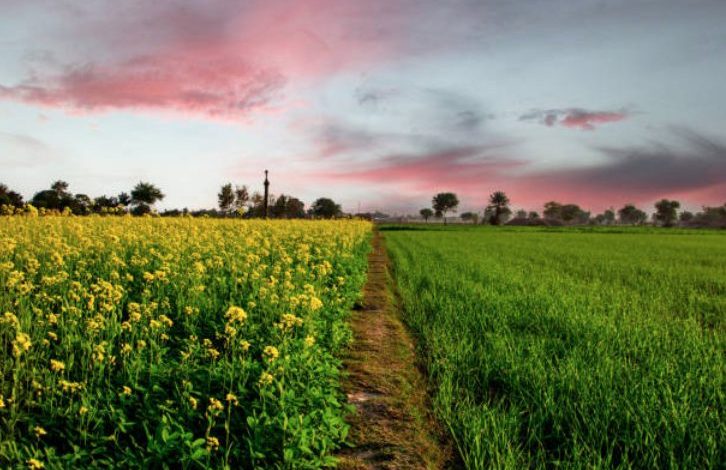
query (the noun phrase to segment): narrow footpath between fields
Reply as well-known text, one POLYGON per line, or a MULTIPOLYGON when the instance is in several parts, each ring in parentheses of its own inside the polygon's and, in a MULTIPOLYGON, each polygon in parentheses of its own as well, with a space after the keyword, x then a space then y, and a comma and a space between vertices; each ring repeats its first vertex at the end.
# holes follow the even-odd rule
POLYGON ((413 341, 401 320, 394 285, 388 271, 389 261, 381 234, 376 229, 373 238, 373 250, 369 256, 368 275, 362 306, 354 311, 351 320, 354 336, 354 341, 345 359, 346 378, 343 383, 344 391, 357 412, 349 418, 351 426, 350 440, 356 445, 340 452, 340 468, 351 470, 376 469, 441 469, 450 465, 451 448, 443 442, 441 429, 432 418, 427 396, 425 378, 417 368, 413 341))

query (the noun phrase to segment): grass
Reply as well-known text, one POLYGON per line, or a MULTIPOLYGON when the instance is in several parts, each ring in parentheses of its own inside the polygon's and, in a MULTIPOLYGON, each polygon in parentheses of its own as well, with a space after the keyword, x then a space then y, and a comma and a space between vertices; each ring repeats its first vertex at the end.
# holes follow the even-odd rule
POLYGON ((0 217, 0 465, 4 468, 317 468, 335 463, 332 454, 346 438, 348 427, 343 418, 347 412, 340 389, 340 353, 352 337, 347 318, 365 280, 366 256, 369 250, 370 224, 356 221, 316 222, 130 218, 0 217))
POLYGON ((724 352, 726 344, 726 233, 713 231, 632 229, 589 230, 465 227, 437 227, 432 230, 407 230, 399 226, 385 232, 405 310, 405 319, 418 337, 419 351, 436 392, 433 398, 436 413, 448 426, 467 468, 565 467, 570 468, 717 468, 726 460, 726 425, 724 421, 724 352))

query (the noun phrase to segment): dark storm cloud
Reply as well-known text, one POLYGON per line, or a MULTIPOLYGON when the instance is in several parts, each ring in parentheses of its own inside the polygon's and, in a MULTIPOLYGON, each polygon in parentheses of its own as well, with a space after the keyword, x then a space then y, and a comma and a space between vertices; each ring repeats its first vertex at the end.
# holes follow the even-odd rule
POLYGON ((722 143, 690 130, 675 129, 671 131, 678 137, 682 144, 677 146, 660 143, 647 147, 625 148, 605 147, 597 149, 609 158, 605 164, 583 168, 555 170, 523 178, 523 183, 537 186, 544 192, 561 190, 574 193, 606 195, 610 197, 625 196, 635 199, 646 199, 652 197, 659 197, 672 193, 701 190, 726 183, 726 144, 722 143))

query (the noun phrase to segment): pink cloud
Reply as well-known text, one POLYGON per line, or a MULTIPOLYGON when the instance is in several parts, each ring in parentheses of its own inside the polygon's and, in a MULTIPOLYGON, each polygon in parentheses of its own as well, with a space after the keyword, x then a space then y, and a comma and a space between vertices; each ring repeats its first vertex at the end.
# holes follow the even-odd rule
POLYGON ((479 191, 489 183, 495 181, 508 171, 522 166, 524 162, 495 157, 486 156, 489 149, 482 146, 474 146, 435 151, 421 155, 390 156, 379 161, 373 165, 345 171, 324 172, 318 173, 314 176, 327 180, 387 185, 417 192, 441 190, 455 190, 471 193, 479 191))
POLYGON ((275 72, 254 69, 242 62, 229 62, 221 63, 209 62, 191 63, 182 58, 140 58, 116 67, 90 67, 70 70, 66 73, 41 85, 27 83, 12 87, 0 87, 0 97, 9 98, 50 107, 58 107, 75 110, 92 110, 101 111, 111 108, 161 108, 206 114, 215 117, 230 117, 239 116, 267 105, 284 84, 284 79, 275 72))
POLYGON ((612 123, 624 120, 629 117, 629 113, 625 110, 615 111, 591 111, 579 108, 567 108, 562 109, 534 110, 520 117, 520 120, 525 121, 535 120, 548 127, 552 127, 558 125, 574 129, 587 130, 591 131, 601 124, 612 123))
POLYGON ((110 7, 86 23, 80 21, 67 34, 73 41, 93 41, 99 45, 93 57, 81 59, 82 66, 69 65, 54 74, 36 74, 14 86, 0 85, 0 98, 77 111, 100 111, 130 108, 175 110, 211 116, 236 119, 270 106, 273 101, 282 99, 284 85, 292 81, 318 80, 340 71, 348 71, 378 63, 393 56, 398 35, 395 31, 384 32, 378 21, 387 14, 400 17, 400 10, 380 0, 365 3, 332 0, 258 1, 243 4, 230 0, 220 0, 204 6, 189 4, 183 7, 166 4, 139 4, 110 7))
POLYGON ((579 110, 570 110, 560 122, 563 126, 571 128, 578 128, 584 130, 594 130, 596 125, 621 121, 627 117, 626 112, 591 112, 579 110))

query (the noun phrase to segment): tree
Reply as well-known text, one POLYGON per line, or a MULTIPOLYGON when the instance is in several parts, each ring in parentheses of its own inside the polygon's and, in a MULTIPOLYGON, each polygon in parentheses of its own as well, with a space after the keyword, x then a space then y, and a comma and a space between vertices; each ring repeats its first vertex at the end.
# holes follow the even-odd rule
POLYGON ((535 211, 532 211, 528 213, 528 218, 531 220, 538 220, 540 217, 539 213, 535 211))
POLYGON ((227 183, 221 187, 221 189, 218 195, 218 205, 221 211, 225 213, 229 212, 234 202, 235 198, 231 183, 227 183))
POLYGON ((18 193, 9 189, 5 184, 0 183, 0 206, 6 205, 9 206, 13 206, 18 208, 23 206, 23 197, 18 193))
POLYGON ((526 219, 528 215, 527 211, 522 209, 521 209, 517 211, 515 217, 519 219, 526 219))
POLYGON ((656 212, 654 215, 654 219, 658 222, 660 222, 663 227, 672 227, 677 219, 677 210, 680 206, 679 201, 663 199, 655 203, 656 212))
POLYGON ((471 221, 475 224, 479 223, 478 222, 479 216, 480 215, 475 212, 465 212, 460 215, 460 218, 464 221, 471 221))
POLYGON ((121 192, 118 196, 118 203, 126 207, 130 205, 131 203, 131 197, 128 193, 124 192, 121 192))
POLYGON ((62 211, 67 208, 72 207, 74 203, 74 198, 67 190, 69 185, 65 181, 59 180, 53 183, 50 189, 41 191, 35 194, 30 203, 37 208, 44 208, 50 210, 62 211))
POLYGON ((605 225, 613 225, 615 221, 615 214, 614 210, 611 208, 606 210, 605 210, 603 214, 603 220, 605 225))
POLYGON ((67 194, 67 192, 69 185, 67 182, 60 180, 56 180, 51 186, 51 190, 52 190, 58 194, 59 198, 67 194))
POLYGON ((584 224, 588 222, 590 215, 590 213, 581 209, 577 204, 566 204, 561 207, 561 220, 566 223, 571 224, 584 224))
POLYGON ((92 201, 90 197, 84 194, 76 194, 73 199, 73 202, 71 208, 73 213, 79 215, 88 215, 91 211, 92 205, 92 201))
POLYGON ((247 186, 243 185, 244 186, 236 186, 234 191, 235 195, 235 199, 234 203, 235 207, 238 211, 242 211, 246 210, 250 199, 249 192, 247 186))
POLYGON ((306 214, 305 209, 305 205, 300 199, 293 197, 289 197, 287 204, 287 218, 305 218, 306 214))
POLYGON ((456 212, 456 208, 458 207, 459 201, 455 193, 447 192, 443 193, 439 193, 433 197, 432 202, 432 206, 434 210, 437 217, 444 217, 444 222, 446 225, 446 216, 447 212, 451 211, 456 212))
POLYGON ((131 203, 134 207, 133 212, 136 215, 142 215, 151 212, 151 207, 158 201, 163 200, 165 196, 161 191, 161 190, 151 183, 139 182, 131 192, 131 203))
POLYGON ((555 201, 551 201, 544 204, 544 209, 543 214, 545 219, 562 220, 562 204, 555 201))
POLYGON ((679 218, 680 221, 686 223, 690 222, 694 219, 694 215, 692 212, 688 211, 684 211, 680 213, 679 218))
POLYGON ((584 224, 588 222, 590 215, 590 213, 581 209, 577 204, 563 204, 555 201, 551 201, 544 204, 544 209, 543 214, 545 219, 563 222, 569 224, 584 224))
POLYGON ((342 213, 340 205, 336 204, 332 199, 323 197, 316 200, 311 207, 310 212, 313 216, 323 218, 333 218, 338 216, 342 213))
POLYGON ((644 223, 647 219, 647 214, 643 211, 637 208, 632 204, 626 204, 625 206, 618 210, 618 214, 619 220, 621 224, 635 225, 639 225, 644 223))
POLYGON ((429 208, 424 208, 419 211, 419 213, 424 220, 426 222, 427 222, 429 218, 433 216, 434 214, 433 210, 429 208))
POLYGON ((275 201, 270 208, 272 217, 279 218, 305 218, 304 203, 295 197, 289 196, 282 194, 275 201))
POLYGON ((110 209, 116 209, 119 204, 118 198, 113 196, 109 197, 104 195, 98 197, 93 200, 92 209, 94 212, 98 213, 106 211, 110 209))
POLYGON ((509 199, 503 191, 496 191, 490 195, 489 200, 490 205, 486 208, 491 210, 488 212, 490 213, 489 222, 493 225, 500 225, 506 221, 511 213, 511 211, 508 206, 510 201, 509 199))

